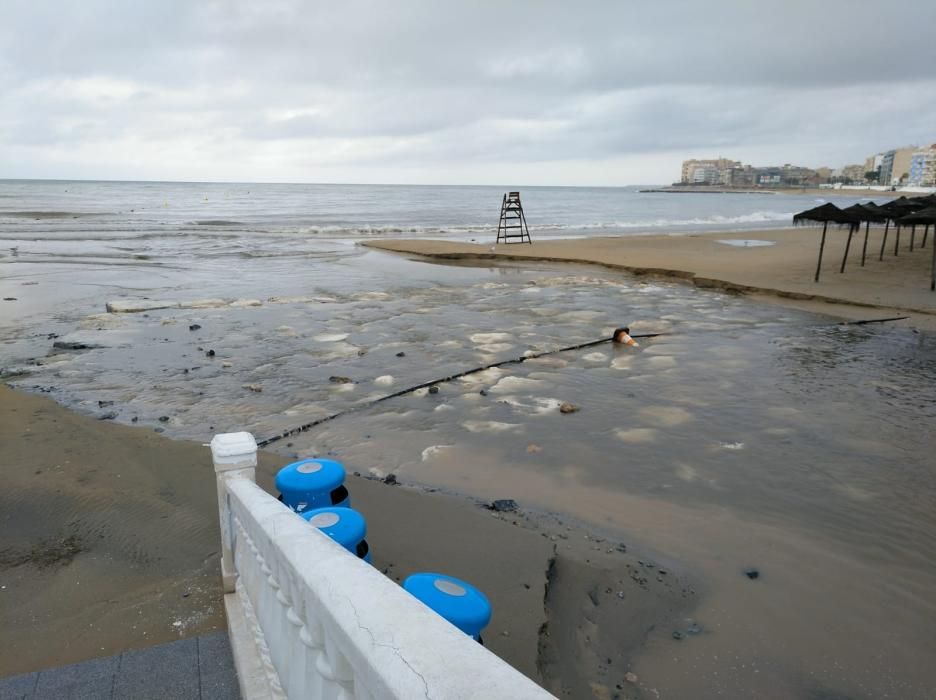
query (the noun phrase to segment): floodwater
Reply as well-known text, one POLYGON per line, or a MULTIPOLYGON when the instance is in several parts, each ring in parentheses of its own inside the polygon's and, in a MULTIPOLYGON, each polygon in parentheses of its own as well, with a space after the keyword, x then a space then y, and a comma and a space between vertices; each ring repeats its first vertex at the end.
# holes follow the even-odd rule
POLYGON ((487 498, 514 498, 526 507, 561 513, 617 535, 670 566, 697 572, 703 584, 694 616, 705 632, 677 641, 669 628, 652 629, 633 667, 643 697, 926 698, 936 695, 936 436, 936 337, 886 325, 839 326, 826 317, 592 267, 529 264, 441 265, 365 250, 346 238, 241 244, 229 239, 184 238, 147 243, 147 251, 100 240, 19 241, 17 253, 4 258, 0 292, 17 300, 0 306, 0 364, 16 387, 43 392, 74 409, 163 430, 169 436, 207 441, 214 432, 247 429, 260 438, 355 406, 363 408, 271 446, 285 455, 335 455, 351 469, 487 498), (401 389, 497 361, 592 340, 628 323, 634 334, 665 333, 632 349, 602 345, 508 365, 367 407, 369 401, 401 389), (106 314, 105 302, 147 299, 188 303, 215 297, 222 300, 132 314, 106 314), (83 344, 83 349, 53 349, 53 342, 83 344), (575 413, 559 413, 562 401, 580 407, 575 413))

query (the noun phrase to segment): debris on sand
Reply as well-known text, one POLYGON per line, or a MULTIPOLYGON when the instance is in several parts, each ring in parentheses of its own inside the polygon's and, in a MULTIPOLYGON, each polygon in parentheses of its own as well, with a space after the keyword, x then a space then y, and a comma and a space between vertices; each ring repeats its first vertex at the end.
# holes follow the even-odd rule
POLYGON ((0 550, 0 569, 16 567, 25 564, 31 564, 40 569, 44 569, 58 565, 67 565, 78 554, 86 550, 81 540, 77 535, 70 535, 66 537, 42 540, 28 549, 21 549, 11 548, 0 550))
POLYGON ((333 383, 340 384, 346 384, 353 383, 353 380, 351 378, 344 376, 333 375, 329 377, 329 381, 333 383))
POLYGON ((752 580, 755 580, 759 578, 760 574, 759 570, 755 568, 751 567, 752 568, 746 568, 743 572, 745 576, 752 580))
POLYGON ((399 483, 395 474, 389 474, 382 480, 384 484, 389 485, 398 485, 399 483))
POLYGON ((516 512, 518 509, 518 505, 516 501, 512 499, 499 499, 494 501, 490 504, 489 509, 498 512, 516 512))
POLYGON ((259 393, 263 391, 262 385, 254 383, 249 384, 243 384, 243 388, 253 392, 259 393))
POLYGON ((559 407, 560 413, 565 414, 569 414, 577 412, 580 410, 580 407, 576 405, 569 402, 563 402, 559 407))

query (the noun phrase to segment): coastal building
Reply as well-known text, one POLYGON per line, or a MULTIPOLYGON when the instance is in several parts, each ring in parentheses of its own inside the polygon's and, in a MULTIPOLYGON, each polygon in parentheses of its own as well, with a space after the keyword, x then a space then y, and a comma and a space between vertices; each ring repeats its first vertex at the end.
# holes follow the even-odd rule
POLYGON ((909 179, 909 174, 911 161, 913 154, 919 150, 917 146, 908 146, 906 147, 889 150, 882 154, 879 182, 886 185, 896 185, 901 184, 909 179))
POLYGON ((722 174, 732 168, 741 167, 741 162, 723 158, 698 160, 693 158, 682 162, 681 183, 686 184, 724 184, 722 174))
POLYGON ((912 186, 922 186, 927 187, 936 186, 936 143, 931 146, 918 150, 912 154, 909 171, 908 184, 912 186))
POLYGON ((865 173, 872 172, 876 172, 880 175, 880 170, 883 159, 883 154, 879 153, 868 157, 865 161, 864 167, 865 173))

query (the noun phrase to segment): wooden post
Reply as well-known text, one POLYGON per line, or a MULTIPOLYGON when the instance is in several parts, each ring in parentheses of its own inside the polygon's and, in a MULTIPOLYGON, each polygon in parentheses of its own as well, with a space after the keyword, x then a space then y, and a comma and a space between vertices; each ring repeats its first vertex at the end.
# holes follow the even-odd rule
MULTIPOLYGON (((931 291, 936 290, 936 241, 934 241, 932 256, 931 271, 931 291)), ((936 238, 936 232, 934 232, 934 238, 936 238)))
POLYGON ((926 246, 928 236, 928 232, 930 224, 926 224, 924 230, 924 234, 921 246, 921 248, 925 248, 926 246))
POLYGON ((894 255, 897 256, 898 254, 899 245, 900 231, 901 227, 899 223, 897 223, 895 231, 895 240, 894 255))
POLYGON ((828 223, 826 220, 824 223, 821 240, 819 252, 817 267, 814 280, 815 282, 819 281, 821 266, 822 259, 828 223))
POLYGON ((855 225, 849 225, 849 231, 846 245, 840 270, 840 273, 844 273, 844 271, 850 247, 850 243, 855 229, 855 225))
POLYGON ((870 221, 867 221, 862 251, 861 266, 865 266, 866 254, 868 241, 870 221))
POLYGON ((890 220, 891 219, 887 219, 885 226, 885 230, 883 236, 879 257, 879 261, 882 261, 884 253, 887 240, 887 236, 889 228, 890 220))

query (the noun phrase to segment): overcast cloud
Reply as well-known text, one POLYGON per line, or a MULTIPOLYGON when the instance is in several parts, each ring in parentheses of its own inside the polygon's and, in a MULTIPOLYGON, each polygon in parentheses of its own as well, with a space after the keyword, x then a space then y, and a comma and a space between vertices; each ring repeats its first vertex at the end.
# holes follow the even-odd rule
POLYGON ((0 177, 347 182, 574 184, 662 183, 677 179, 682 158, 725 156, 756 164, 844 165, 889 147, 936 142, 936 1, 898 0, 882 3, 859 0, 736 0, 565 2, 419 2, 408 0, 315 2, 298 0, 114 2, 0 1, 0 177))

